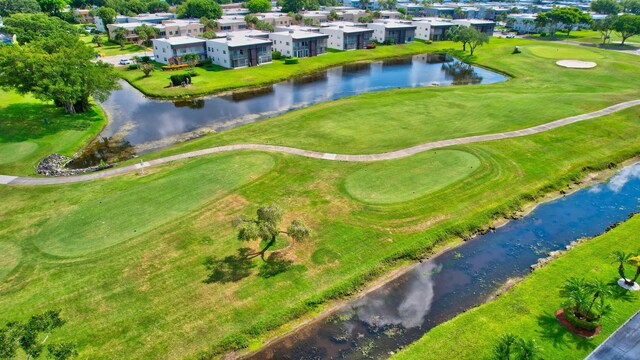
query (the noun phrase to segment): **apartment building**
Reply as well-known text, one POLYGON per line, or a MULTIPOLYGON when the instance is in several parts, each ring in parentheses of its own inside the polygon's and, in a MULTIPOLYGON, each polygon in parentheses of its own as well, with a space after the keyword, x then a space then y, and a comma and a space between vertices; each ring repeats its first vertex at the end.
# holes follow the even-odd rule
POLYGON ((212 63, 228 68, 237 68, 260 65, 272 62, 272 41, 259 38, 242 36, 228 36, 222 38, 207 40, 206 43, 207 57, 211 59, 212 63))
POLYGON ((207 54, 206 47, 206 40, 203 39, 185 36, 178 36, 178 37, 155 39, 153 41, 153 50, 156 61, 165 64, 179 64, 184 63, 180 60, 183 55, 193 53, 198 54, 201 60, 205 59, 207 54))
POLYGON ((372 35, 374 40, 380 43, 391 44, 402 44, 412 42, 414 42, 416 26, 411 24, 408 22, 386 20, 384 21, 375 22, 367 24, 367 28, 375 30, 372 35))
POLYGON ((244 16, 224 16, 221 18, 216 20, 217 24, 217 28, 216 31, 223 32, 231 32, 243 30, 247 29, 247 25, 244 19, 244 16))
POLYGON ((94 18, 91 14, 90 10, 84 9, 74 9, 72 13, 77 22, 83 24, 93 24, 94 22, 94 18))
POLYGON ((279 52, 284 56, 299 57, 299 58, 316 56, 326 53, 327 45, 327 40, 329 35, 317 32, 289 30, 290 31, 275 32, 270 34, 269 39, 273 42, 272 49, 279 52))
POLYGON ((418 21, 413 21, 412 24, 416 26, 415 37, 416 39, 425 40, 438 41, 447 40, 446 35, 447 31, 451 28, 456 25, 449 21, 437 18, 425 18, 418 21))
POLYGON ((362 49, 371 43, 372 35, 374 30, 366 28, 345 26, 340 25, 336 26, 323 27, 319 30, 321 33, 329 35, 327 42, 327 46, 330 48, 340 50, 347 50, 362 49))

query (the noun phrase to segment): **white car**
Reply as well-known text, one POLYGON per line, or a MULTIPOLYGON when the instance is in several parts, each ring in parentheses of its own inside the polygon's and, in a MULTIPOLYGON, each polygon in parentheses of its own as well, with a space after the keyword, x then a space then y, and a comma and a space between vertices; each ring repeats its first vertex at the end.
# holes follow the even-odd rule
POLYGON ((515 38, 515 35, 514 34, 510 34, 505 37, 510 39, 512 38, 515 38))
POLYGON ((130 59, 121 59, 119 62, 120 65, 127 65, 131 64, 131 63, 130 59))

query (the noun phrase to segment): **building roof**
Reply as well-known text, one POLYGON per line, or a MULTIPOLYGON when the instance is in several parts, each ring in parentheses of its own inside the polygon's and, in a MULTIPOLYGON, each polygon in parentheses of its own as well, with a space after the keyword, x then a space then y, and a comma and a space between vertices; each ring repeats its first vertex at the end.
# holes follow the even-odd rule
POLYGON ((322 29, 340 30, 341 31, 345 33, 358 33, 369 32, 373 32, 373 29, 364 28, 362 27, 345 26, 339 25, 341 26, 333 26, 323 27, 322 29))
POLYGON ((295 30, 290 30, 288 31, 274 32, 273 35, 282 35, 291 37, 293 39, 297 39, 318 38, 325 38, 329 35, 316 32, 301 31, 295 30))
POLYGON ((207 40, 207 43, 211 42, 216 43, 221 43, 226 44, 230 47, 238 47, 250 45, 270 45, 272 42, 269 40, 252 37, 242 36, 228 36, 226 37, 207 40))
POLYGON ((404 28, 409 29, 415 29, 416 27, 415 25, 409 24, 403 22, 391 21, 387 20, 385 21, 381 21, 368 24, 370 25, 383 26, 388 29, 400 29, 404 28))
POLYGON ((155 39, 152 41, 157 42, 162 42, 167 43, 173 46, 178 45, 185 45, 192 44, 196 45, 199 44, 203 44, 207 41, 204 39, 186 36, 177 36, 179 37, 175 37, 163 39, 155 39))
POLYGON ((640 358, 640 338, 638 335, 640 332, 640 310, 628 320, 592 352, 585 360, 599 360, 618 359, 622 360, 631 359, 636 359, 640 358))

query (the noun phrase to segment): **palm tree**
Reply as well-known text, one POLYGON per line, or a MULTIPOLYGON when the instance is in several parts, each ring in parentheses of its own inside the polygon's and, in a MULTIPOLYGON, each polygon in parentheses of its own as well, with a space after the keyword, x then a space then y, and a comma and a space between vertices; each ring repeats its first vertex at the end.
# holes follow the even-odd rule
POLYGON ((635 256, 628 259, 627 263, 631 264, 632 266, 636 267, 636 273, 634 277, 631 281, 631 283, 632 287, 640 276, 640 256, 635 256))
POLYGON ((605 298, 612 295, 612 291, 610 287, 606 283, 599 279, 596 279, 587 284, 588 288, 593 292, 593 298, 589 307, 586 314, 590 314, 593 307, 597 299, 600 299, 600 312, 604 311, 605 302, 605 298))
POLYGON ((565 298, 567 307, 576 314, 585 317, 588 309, 589 300, 590 300, 588 284, 584 279, 573 277, 565 281, 565 282, 561 288, 560 293, 561 297, 565 298))
POLYGON ((534 339, 527 340, 519 339, 518 344, 519 349, 520 353, 518 357, 519 360, 533 360, 539 358, 539 354, 541 349, 536 343, 534 339))
POLYGON ((92 43, 96 44, 97 47, 102 47, 103 42, 103 38, 101 36, 97 35, 94 35, 92 39, 92 43))
POLYGON ((627 279, 625 275, 625 271, 624 264, 628 262, 631 259, 632 255, 621 251, 614 251, 611 255, 615 262, 619 264, 618 268, 618 272, 621 277, 626 285, 631 286, 633 286, 633 282, 627 279))
POLYGON ((519 338, 518 336, 508 333, 500 336, 499 340, 493 349, 493 355, 494 359, 503 359, 507 360, 511 358, 511 354, 514 352, 513 345, 515 345, 519 338))

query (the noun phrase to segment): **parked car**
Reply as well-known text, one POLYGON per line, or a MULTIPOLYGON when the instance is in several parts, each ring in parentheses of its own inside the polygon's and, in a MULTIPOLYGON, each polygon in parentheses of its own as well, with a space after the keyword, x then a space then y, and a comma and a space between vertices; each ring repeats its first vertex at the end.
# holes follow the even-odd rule
POLYGON ((121 59, 119 62, 120 65, 127 65, 131 64, 131 63, 130 59, 121 59))
POLYGON ((510 39, 512 38, 515 38, 515 35, 513 34, 509 34, 505 37, 510 39))

